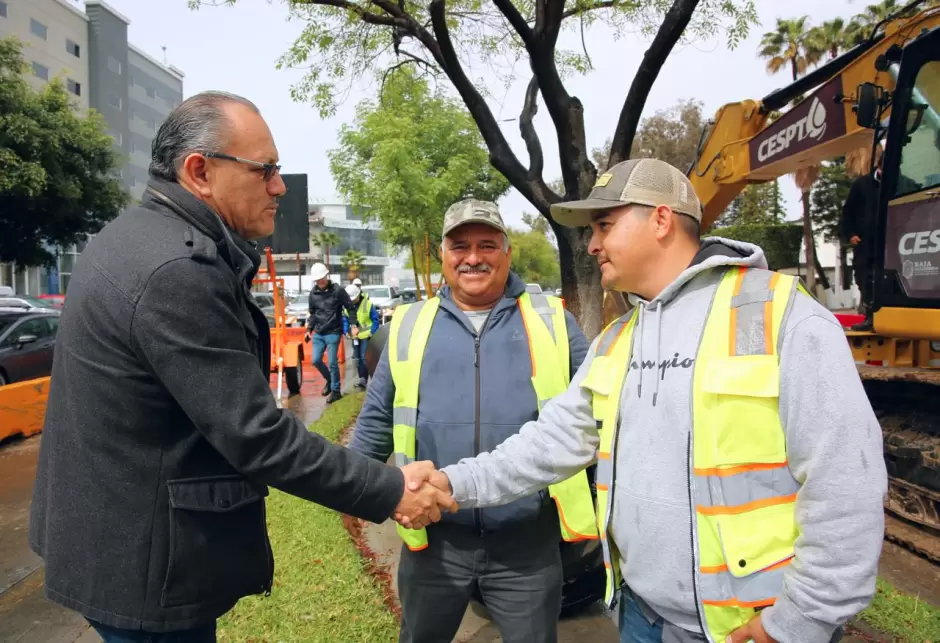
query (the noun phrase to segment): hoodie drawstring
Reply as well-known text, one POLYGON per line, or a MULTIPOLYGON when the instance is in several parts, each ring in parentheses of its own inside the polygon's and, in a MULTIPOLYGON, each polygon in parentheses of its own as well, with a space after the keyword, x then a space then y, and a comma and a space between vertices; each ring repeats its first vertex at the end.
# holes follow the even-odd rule
POLYGON ((637 389, 637 397, 642 398, 642 386, 644 374, 643 346, 644 342, 645 316, 648 306, 654 317, 653 321, 654 337, 654 359, 653 363, 654 379, 654 390, 652 403, 655 407, 657 403, 660 375, 660 347, 662 312, 662 304, 658 302, 648 304, 638 301, 637 306, 638 310, 637 314, 636 339, 634 343, 636 350, 636 361, 639 372, 639 381, 637 389))

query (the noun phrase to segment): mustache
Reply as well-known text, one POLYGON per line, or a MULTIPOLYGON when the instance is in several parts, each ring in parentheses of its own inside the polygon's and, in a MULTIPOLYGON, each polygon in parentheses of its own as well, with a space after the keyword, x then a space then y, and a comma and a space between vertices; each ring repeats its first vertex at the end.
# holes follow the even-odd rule
POLYGON ((462 263, 457 267, 457 272, 462 274, 485 273, 489 273, 493 270, 488 264, 482 263, 473 265, 466 263, 462 263))

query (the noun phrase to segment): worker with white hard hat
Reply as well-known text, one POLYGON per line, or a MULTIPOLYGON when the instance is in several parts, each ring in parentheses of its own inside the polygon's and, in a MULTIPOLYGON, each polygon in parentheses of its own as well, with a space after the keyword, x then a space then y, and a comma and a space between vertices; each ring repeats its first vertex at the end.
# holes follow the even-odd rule
POLYGON ((315 284, 309 295, 309 312, 305 341, 313 338, 312 355, 313 364, 326 381, 322 394, 329 397, 327 402, 331 403, 341 398, 339 365, 337 356, 339 343, 345 332, 344 328, 348 323, 351 327, 348 332, 353 337, 358 336, 359 328, 354 307, 346 291, 330 280, 328 267, 318 262, 311 267, 311 277, 315 280, 315 284), (329 368, 324 365, 322 359, 325 351, 327 355, 329 368), (347 322, 344 318, 344 310, 349 313, 351 321, 347 322))
POLYGON ((361 390, 365 389, 369 373, 366 363, 366 351, 369 339, 374 332, 378 330, 380 324, 379 315, 377 310, 367 295, 362 292, 360 286, 354 283, 360 279, 356 278, 352 284, 346 286, 345 291, 352 302, 355 314, 351 316, 344 311, 343 320, 344 334, 350 334, 350 317, 354 318, 359 328, 358 335, 352 338, 353 350, 356 359, 359 381, 355 386, 361 390))
POLYGON ((360 287, 362 286, 362 282, 360 278, 356 277, 358 278, 353 279, 352 284, 360 287))

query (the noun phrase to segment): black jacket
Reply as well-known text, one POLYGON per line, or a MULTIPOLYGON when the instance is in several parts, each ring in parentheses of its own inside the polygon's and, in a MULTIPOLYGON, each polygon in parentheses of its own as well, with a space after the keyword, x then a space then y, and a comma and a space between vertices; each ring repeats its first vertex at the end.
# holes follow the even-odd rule
POLYGON ((841 224, 841 235, 844 243, 848 243, 853 236, 860 236, 860 243, 854 247, 854 253, 856 257, 869 254, 872 249, 872 237, 875 231, 874 227, 878 205, 879 183, 871 173, 857 177, 851 184, 848 195, 843 206, 841 224))
POLYGON ((50 599, 110 626, 159 632, 188 628, 211 621, 229 610, 240 597, 271 590, 274 561, 266 532, 265 502, 269 485, 337 510, 380 523, 391 515, 403 492, 402 472, 335 445, 307 429, 292 412, 278 408, 269 388, 270 353, 267 322, 247 290, 261 260, 253 246, 227 229, 210 209, 176 184, 151 179, 150 186, 176 204, 169 205, 148 191, 141 206, 133 207, 109 224, 88 245, 75 266, 61 320, 31 511, 29 544, 45 561, 45 586, 50 599))
POLYGON ((351 326, 357 326, 355 312, 356 308, 352 303, 345 289, 329 281, 327 287, 322 290, 315 285, 310 293, 308 302, 309 314, 307 324, 308 330, 322 335, 333 334, 343 334, 342 312, 344 307, 349 314, 351 326))

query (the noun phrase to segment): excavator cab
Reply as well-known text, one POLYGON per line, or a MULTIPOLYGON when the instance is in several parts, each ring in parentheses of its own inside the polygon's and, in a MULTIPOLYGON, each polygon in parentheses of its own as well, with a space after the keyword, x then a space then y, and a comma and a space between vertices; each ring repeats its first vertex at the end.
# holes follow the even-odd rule
MULTIPOLYGON (((879 335, 919 339, 936 339, 940 330, 940 27, 923 33, 894 54, 890 50, 884 63, 896 82, 890 97, 890 116, 888 120, 877 223, 873 302, 875 332, 879 335)), ((860 91, 858 111, 860 117, 867 112, 866 93, 860 91)), ((940 359, 940 342, 935 341, 924 349, 940 359)), ((886 107, 875 91, 873 102, 883 111, 886 107)), ((918 365, 940 367, 939 362, 918 365)))

